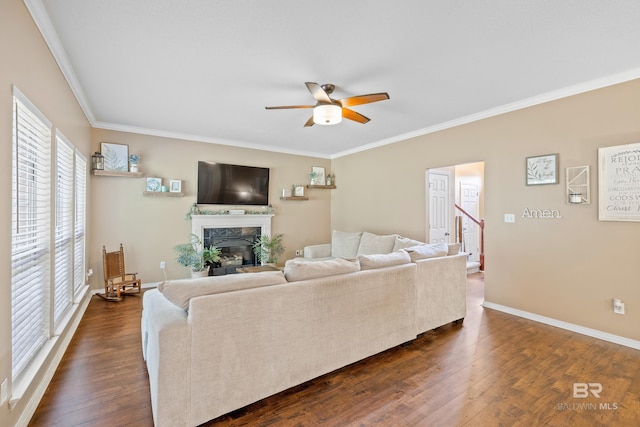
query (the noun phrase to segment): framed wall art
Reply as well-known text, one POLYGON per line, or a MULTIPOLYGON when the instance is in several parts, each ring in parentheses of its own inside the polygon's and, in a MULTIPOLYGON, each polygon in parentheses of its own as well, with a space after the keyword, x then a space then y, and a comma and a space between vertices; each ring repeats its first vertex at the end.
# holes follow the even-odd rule
POLYGON ((558 154, 548 154, 546 155, 534 156, 526 158, 526 185, 535 185, 558 184, 559 180, 559 176, 558 171, 559 169, 558 154))
POLYGON ((101 142, 101 153, 104 158, 104 170, 106 171, 129 172, 129 164, 128 145, 124 144, 111 143, 101 142))
POLYGON ((146 191, 149 192, 160 192, 162 188, 162 178, 148 177, 146 179, 146 191))
POLYGON ((177 193, 181 192, 181 185, 182 181, 180 180, 170 180, 170 184, 169 191, 173 193, 177 193))
POLYGON ((640 221, 640 143, 598 148, 599 180, 598 196, 599 202, 599 221, 640 221))

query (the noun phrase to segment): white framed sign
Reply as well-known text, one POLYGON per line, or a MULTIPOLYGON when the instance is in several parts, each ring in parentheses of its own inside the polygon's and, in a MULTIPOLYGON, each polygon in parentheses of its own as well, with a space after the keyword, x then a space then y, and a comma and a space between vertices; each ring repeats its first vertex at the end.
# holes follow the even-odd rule
POLYGON ((526 159, 526 185, 558 184, 559 181, 558 172, 559 167, 558 162, 558 154, 549 154, 545 155, 528 157, 526 159))
POLYGON ((599 176, 599 221, 640 221, 640 143, 598 148, 599 176))

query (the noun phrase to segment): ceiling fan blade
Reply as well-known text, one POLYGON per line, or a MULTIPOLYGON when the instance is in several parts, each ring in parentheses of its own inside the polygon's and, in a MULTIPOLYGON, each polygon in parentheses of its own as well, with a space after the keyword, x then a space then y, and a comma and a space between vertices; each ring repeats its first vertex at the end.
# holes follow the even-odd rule
POLYGON ((264 108, 266 109, 299 109, 310 108, 314 108, 314 105, 297 105, 293 106, 268 106, 264 108))
POLYGON ((304 127, 309 127, 314 125, 314 121, 313 114, 304 125, 304 127))
POLYGON ((343 108, 342 110, 342 114, 343 118, 344 118, 358 122, 364 124, 370 121, 370 119, 363 115, 347 108, 343 108))
POLYGON ((386 93, 378 93, 363 95, 356 96, 340 99, 339 101, 343 107, 350 107, 370 103, 384 100, 389 99, 389 95, 385 92, 386 93))
POLYGON ((305 82, 305 84, 312 95, 317 101, 331 103, 332 101, 328 94, 325 91, 319 84, 312 82, 305 82))

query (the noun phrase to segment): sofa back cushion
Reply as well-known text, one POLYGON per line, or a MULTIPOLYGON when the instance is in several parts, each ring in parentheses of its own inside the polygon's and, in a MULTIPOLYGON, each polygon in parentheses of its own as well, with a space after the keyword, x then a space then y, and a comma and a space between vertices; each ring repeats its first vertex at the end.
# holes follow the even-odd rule
POLYGON ((357 255, 386 254, 392 252, 396 239, 396 235, 379 235, 367 232, 363 232, 357 251, 357 255))
POLYGON ((362 232, 345 232, 334 230, 332 234, 331 249, 331 257, 354 258, 357 256, 358 250, 362 236, 362 232))
POLYGON ((413 261, 421 259, 439 257, 447 256, 449 249, 447 243, 437 243, 433 244, 426 244, 410 247, 403 250, 408 252, 411 259, 413 261))
POLYGON ((358 255, 357 259, 359 260, 361 270, 365 270, 389 267, 403 264, 407 264, 412 261, 407 251, 398 251, 386 254, 358 255))
POLYGON ((322 277, 355 272, 360 271, 360 265, 358 259, 352 259, 338 258, 320 261, 311 261, 297 258, 286 261, 285 265, 284 274, 286 278, 289 282, 305 280, 322 277))
POLYGON ((426 244, 423 242, 419 241, 405 237, 400 236, 396 236, 395 242, 393 247, 393 251, 399 251, 399 250, 419 245, 426 244))
POLYGON ((279 271, 267 271, 267 272, 232 274, 200 278, 165 281, 158 284, 158 290, 170 301, 176 305, 184 309, 188 308, 190 299, 199 296, 229 292, 253 288, 287 283, 283 273, 279 271))

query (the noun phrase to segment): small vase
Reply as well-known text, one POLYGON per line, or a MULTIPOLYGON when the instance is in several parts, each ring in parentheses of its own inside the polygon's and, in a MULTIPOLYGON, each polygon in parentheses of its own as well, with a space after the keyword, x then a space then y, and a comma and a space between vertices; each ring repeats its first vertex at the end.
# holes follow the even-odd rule
POLYGON ((130 172, 138 172, 138 165, 136 164, 130 164, 130 172))

